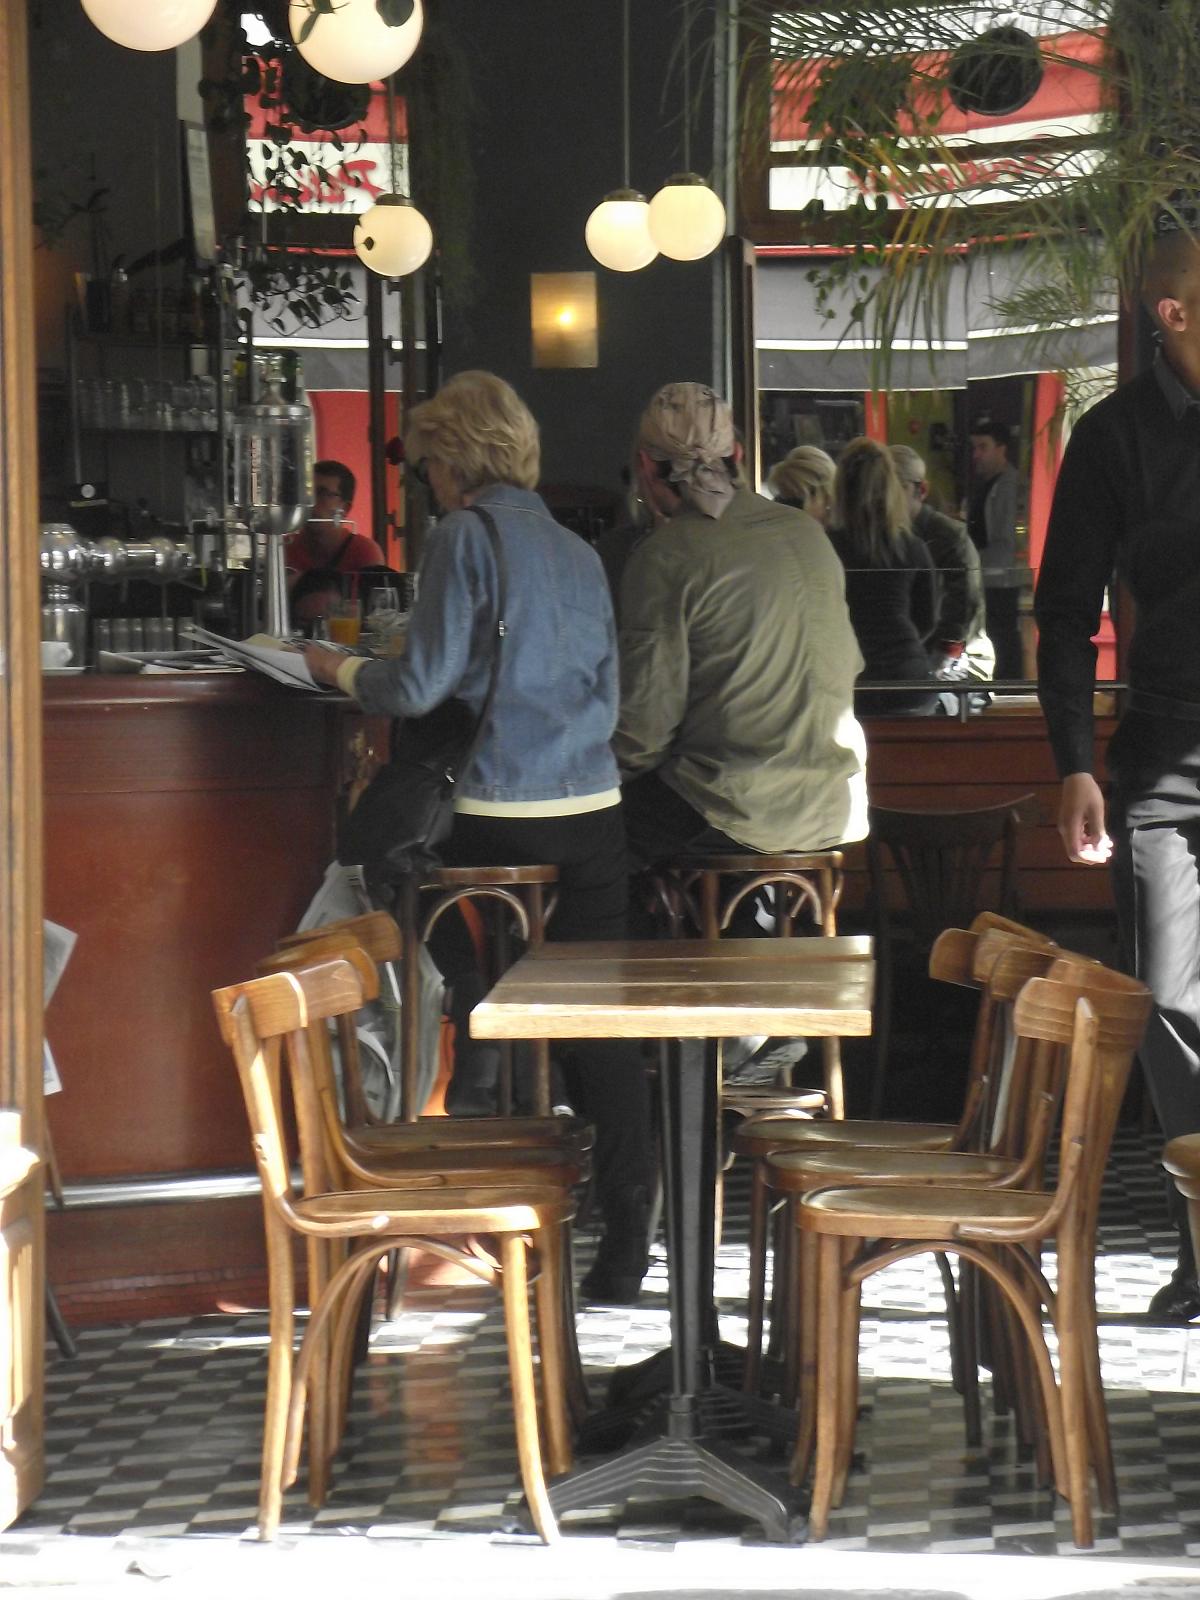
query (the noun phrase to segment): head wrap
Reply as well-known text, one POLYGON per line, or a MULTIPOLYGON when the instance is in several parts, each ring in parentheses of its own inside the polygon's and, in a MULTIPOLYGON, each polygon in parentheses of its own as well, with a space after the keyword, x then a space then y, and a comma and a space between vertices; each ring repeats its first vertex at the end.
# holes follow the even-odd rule
POLYGON ((728 404, 706 385, 681 382, 666 385, 654 395, 640 421, 638 443, 653 460, 670 462, 670 480, 687 505, 714 519, 719 517, 733 496, 735 487, 725 460, 734 456, 735 442, 732 414, 728 404))

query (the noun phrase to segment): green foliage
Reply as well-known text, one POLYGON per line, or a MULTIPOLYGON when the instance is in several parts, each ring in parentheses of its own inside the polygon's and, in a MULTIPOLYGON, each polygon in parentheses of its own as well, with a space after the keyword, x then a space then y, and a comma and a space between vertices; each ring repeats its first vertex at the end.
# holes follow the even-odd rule
POLYGON ((962 146, 940 131, 938 113, 948 86, 950 58, 970 42, 986 57, 988 34, 1014 22, 1012 6, 989 0, 963 9, 894 0, 843 0, 835 6, 779 9, 775 0, 740 0, 736 13, 750 47, 741 90, 741 135, 746 154, 761 163, 769 147, 773 95, 810 96, 806 124, 796 131, 819 161, 849 169, 860 198, 843 213, 812 205, 801 218, 800 236, 839 246, 846 253, 816 269, 820 303, 826 305, 862 279, 862 292, 851 295, 845 330, 878 340, 880 380, 885 381, 891 341, 912 329, 938 330, 957 269, 973 250, 1010 251, 1025 275, 1016 292, 997 308, 1010 323, 1053 330, 1110 303, 1114 289, 1131 292, 1156 223, 1164 213, 1196 232, 1200 222, 1188 208, 1200 194, 1200 31, 1194 0, 1063 0, 1061 34, 1069 32, 1095 42, 1090 63, 1057 52, 1054 34, 1039 39, 1043 62, 1065 61, 1096 78, 1101 109, 1095 133, 1043 142, 986 163, 986 187, 1001 192, 1005 203, 991 207, 929 204, 938 187, 969 188, 980 172, 962 146), (904 208, 888 208, 887 195, 903 194, 904 208))

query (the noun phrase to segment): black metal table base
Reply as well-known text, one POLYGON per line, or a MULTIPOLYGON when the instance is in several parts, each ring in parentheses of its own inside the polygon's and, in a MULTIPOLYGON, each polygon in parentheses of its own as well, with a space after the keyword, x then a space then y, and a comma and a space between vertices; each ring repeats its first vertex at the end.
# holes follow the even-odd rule
POLYGON ((721 1360, 713 1299, 714 1205, 716 1177, 717 1051, 713 1041, 666 1040, 660 1075, 671 1333, 671 1348, 629 1372, 616 1375, 610 1389, 611 1405, 586 1423, 579 1441, 581 1451, 627 1447, 609 1459, 581 1467, 549 1487, 554 1513, 622 1505, 634 1498, 679 1500, 699 1496, 759 1523, 770 1540, 791 1542, 803 1538, 807 1523, 797 1509, 803 1499, 777 1472, 726 1447, 722 1440, 762 1432, 773 1438, 786 1437, 791 1419, 782 1409, 717 1380, 724 1373, 740 1375, 740 1361, 721 1360))
POLYGON ((777 1473, 740 1457, 712 1439, 679 1439, 667 1437, 650 1441, 590 1467, 581 1468, 548 1488, 555 1515, 590 1507, 622 1507, 633 1498, 676 1500, 694 1497, 705 1498, 760 1524, 769 1541, 791 1543, 803 1541, 807 1524, 797 1505, 801 1498, 777 1473))

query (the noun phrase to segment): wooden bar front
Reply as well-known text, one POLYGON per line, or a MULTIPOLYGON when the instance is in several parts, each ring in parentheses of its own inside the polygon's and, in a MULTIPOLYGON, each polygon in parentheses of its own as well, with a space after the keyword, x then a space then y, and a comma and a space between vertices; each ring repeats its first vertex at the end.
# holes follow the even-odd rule
POLYGON ((50 1126, 63 1175, 69 1180, 250 1166, 245 1119, 235 1072, 214 1024, 210 989, 246 978, 281 935, 294 929, 331 858, 338 761, 338 702, 250 677, 123 678, 86 676, 45 680, 45 914, 78 934, 78 943, 48 1012, 47 1029, 65 1088, 47 1102, 50 1126))

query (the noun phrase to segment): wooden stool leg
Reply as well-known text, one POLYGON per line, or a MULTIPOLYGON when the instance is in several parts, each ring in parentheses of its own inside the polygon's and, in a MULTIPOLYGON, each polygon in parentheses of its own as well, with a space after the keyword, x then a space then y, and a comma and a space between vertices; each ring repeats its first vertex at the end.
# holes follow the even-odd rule
POLYGON ((414 1122, 419 1118, 421 1108, 416 1105, 420 1047, 420 977, 418 923, 418 884, 410 873, 402 879, 398 889, 397 906, 403 941, 401 964, 402 988, 401 1121, 414 1122))
POLYGON ((269 1346, 257 1531, 262 1540, 273 1540, 281 1518, 285 1438, 292 1381, 295 1283, 290 1239, 277 1217, 268 1211, 266 1221, 269 1285, 269 1346))
POLYGON ((522 1236, 507 1234, 500 1238, 504 1308, 515 1428, 522 1483, 535 1528, 546 1544, 557 1542, 558 1530, 546 1490, 540 1450, 529 1319, 526 1242, 522 1236))
POLYGON ((764 1319, 769 1195, 764 1164, 761 1160, 754 1163, 750 1201, 749 1238, 749 1280, 747 1342, 742 1388, 748 1393, 757 1393, 761 1380, 763 1327, 764 1319))

